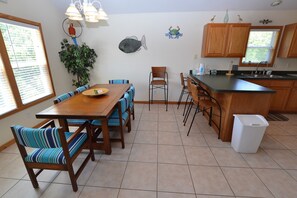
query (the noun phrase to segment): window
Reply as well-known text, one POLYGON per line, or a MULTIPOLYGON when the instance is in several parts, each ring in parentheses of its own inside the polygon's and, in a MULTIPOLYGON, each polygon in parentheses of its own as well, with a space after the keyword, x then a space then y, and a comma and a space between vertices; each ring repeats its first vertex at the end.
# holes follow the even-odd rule
POLYGON ((0 103, 0 118, 7 114, 21 110, 54 96, 53 87, 45 50, 43 42, 41 27, 39 23, 37 23, 13 17, 6 15, 0 14, 0 31, 1 29, 0 38, 0 78, 1 82, 0 103))
POLYGON ((241 59, 241 63, 240 66, 255 66, 259 64, 260 63, 265 63, 265 66, 273 66, 274 60, 276 55, 276 51, 278 46, 280 35, 281 35, 282 27, 276 26, 272 27, 272 26, 268 27, 264 26, 253 26, 255 27, 251 27, 247 48, 245 56, 241 59))

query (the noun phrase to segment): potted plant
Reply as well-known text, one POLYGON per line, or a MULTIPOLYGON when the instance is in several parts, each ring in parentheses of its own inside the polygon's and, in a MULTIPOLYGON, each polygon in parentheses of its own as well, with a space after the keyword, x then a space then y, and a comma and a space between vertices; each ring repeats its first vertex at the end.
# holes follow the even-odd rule
POLYGON ((96 52, 84 43, 80 46, 78 46, 73 44, 69 44, 69 43, 67 39, 63 39, 61 43, 61 52, 60 50, 59 55, 61 62, 63 62, 69 73, 73 74, 77 78, 72 80, 73 84, 71 85, 78 87, 79 87, 88 83, 90 79, 90 69, 92 69, 94 64, 96 60, 97 55, 96 52))

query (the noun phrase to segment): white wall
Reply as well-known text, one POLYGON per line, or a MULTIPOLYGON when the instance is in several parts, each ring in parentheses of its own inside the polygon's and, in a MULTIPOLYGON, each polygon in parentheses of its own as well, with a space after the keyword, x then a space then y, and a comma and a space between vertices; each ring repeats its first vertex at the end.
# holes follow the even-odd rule
MULTIPOLYGON (((84 28, 84 32, 81 39, 91 47, 95 49, 98 55, 97 61, 91 75, 91 84, 100 83, 107 83, 109 79, 122 78, 128 79, 136 86, 136 101, 147 101, 148 95, 148 77, 151 66, 167 66, 169 75, 170 86, 169 88, 170 92, 169 97, 170 101, 177 101, 180 91, 179 72, 186 72, 195 67, 201 62, 206 64, 209 68, 224 69, 228 69, 231 60, 238 63, 238 59, 222 58, 200 58, 203 27, 213 15, 217 15, 215 22, 223 22, 225 12, 198 12, 194 13, 155 13, 141 14, 111 15, 107 23, 92 24, 84 28), (142 35, 146 35, 148 50, 141 49, 140 51, 130 54, 125 54, 118 49, 118 45, 126 36, 136 36, 140 39, 142 35), (180 39, 169 40, 165 35, 170 26, 176 27, 178 24, 181 28, 180 32, 184 34, 180 39)), ((66 16, 51 5, 51 1, 29 0, 24 1, 16 0, 9 0, 7 4, 0 3, 0 12, 18 17, 40 22, 42 26, 51 70, 57 95, 72 89, 71 82, 71 75, 69 75, 58 57, 58 51, 60 51, 60 41, 66 37, 60 25, 66 16)), ((21 124, 27 126, 32 126, 41 121, 34 118, 36 113, 53 104, 51 99, 47 101, 3 119, 0 120, 0 145, 12 139, 12 137, 9 126, 15 124, 21 124)), ((245 22, 250 22, 254 25, 261 25, 257 22, 265 17, 273 20, 272 25, 282 25, 297 22, 297 10, 293 11, 278 12, 256 11, 243 12, 229 11, 230 22, 237 22, 237 14, 241 15, 245 22)), ((284 60, 276 60, 277 69, 297 71, 297 59, 284 60)))
MULTIPOLYGON (((9 0, 7 4, 1 3, 0 1, 0 12, 6 14, 30 20, 41 23, 44 35, 45 43, 51 71, 53 78, 56 95, 67 91, 73 89, 71 85, 71 77, 67 72, 63 65, 60 61, 58 55, 58 51, 60 51, 60 42, 65 36, 61 26, 62 21, 65 18, 64 13, 60 13, 51 3, 50 1, 30 0, 23 1, 17 0, 9 0)), ((42 120, 35 118, 35 114, 48 107, 53 104, 51 99, 42 103, 29 108, 21 112, 17 113, 5 118, 0 120, 0 146, 13 138, 13 137, 9 127, 15 124, 19 124, 30 127, 33 126, 42 121, 42 120)))
MULTIPOLYGON (((180 72, 186 72, 195 67, 200 63, 206 64, 208 68, 225 69, 229 69, 230 61, 233 60, 235 65, 240 60, 236 58, 232 59, 228 58, 201 58, 201 50, 203 31, 204 25, 209 22, 213 15, 216 15, 215 22, 223 22, 225 12, 195 12, 191 13, 156 13, 111 15, 107 23, 93 24, 84 29, 83 40, 93 48, 95 49, 99 56, 97 60, 96 66, 92 72, 91 79, 92 83, 107 83, 109 79, 123 78, 128 79, 136 86, 136 101, 148 101, 148 79, 151 66, 167 66, 169 75, 170 86, 169 87, 169 101, 177 101, 181 90, 180 86, 179 75, 180 72), (140 40, 143 34, 146 36, 148 50, 142 49, 136 53, 126 54, 119 50, 118 46, 121 40, 128 36, 137 36, 140 40), (180 32, 184 35, 179 39, 168 39, 165 34, 170 26, 176 27, 178 24, 181 28, 180 32)), ((297 22, 297 10, 291 11, 274 12, 270 11, 229 11, 229 22, 238 22, 237 14, 240 14, 244 21, 256 25, 260 25, 259 20, 270 18, 274 22, 268 25, 283 25, 297 22)), ((297 59, 276 59, 276 70, 297 70, 297 59)), ((159 98, 162 99, 162 94, 159 94, 159 98)), ((163 93, 160 90, 156 93, 163 93)), ((243 68, 246 69, 254 69, 252 68, 243 68)))

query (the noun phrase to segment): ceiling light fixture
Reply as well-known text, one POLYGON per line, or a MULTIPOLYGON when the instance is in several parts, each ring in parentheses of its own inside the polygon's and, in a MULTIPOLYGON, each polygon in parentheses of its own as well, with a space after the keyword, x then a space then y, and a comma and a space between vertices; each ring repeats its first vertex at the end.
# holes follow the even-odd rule
POLYGON ((271 3, 272 8, 273 7, 280 5, 282 2, 282 0, 278 0, 271 3))
POLYGON ((85 21, 88 22, 99 22, 99 20, 108 20, 107 14, 105 12, 102 7, 101 3, 97 0, 71 0, 71 2, 69 6, 66 11, 65 15, 67 15, 69 20, 76 20, 81 21, 85 18, 85 21), (94 4, 99 5, 99 7, 95 7, 94 4), (83 1, 83 3, 80 2, 83 1))

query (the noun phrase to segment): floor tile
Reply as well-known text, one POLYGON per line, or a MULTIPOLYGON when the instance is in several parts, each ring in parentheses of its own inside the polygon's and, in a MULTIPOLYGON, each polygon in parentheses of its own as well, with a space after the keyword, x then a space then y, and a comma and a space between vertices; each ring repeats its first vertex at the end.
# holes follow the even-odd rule
POLYGON ((253 171, 252 169, 246 168, 222 168, 222 170, 227 180, 236 196, 260 197, 273 197, 271 193, 269 191, 256 175, 253 171))
POLYGON ((185 150, 187 159, 189 164, 192 165, 199 165, 214 166, 218 166, 218 165, 211 151, 208 147, 195 147, 185 146, 185 150))
POLYGON ((248 165, 240 154, 236 152, 231 148, 218 148, 212 147, 211 149, 216 159, 220 166, 237 167, 248 167, 248 165))
POLYGON ((213 147, 231 147, 231 146, 230 142, 222 142, 219 138, 218 140, 218 135, 213 133, 211 134, 203 134, 204 137, 208 145, 208 146, 213 147))
POLYGON ((158 192, 158 198, 196 198, 195 194, 190 194, 174 193, 158 192))
POLYGON ((142 113, 140 120, 143 121, 154 121, 154 122, 158 121, 158 118, 159 114, 157 113, 142 113))
POLYGON ((128 157, 129 158, 132 146, 132 144, 125 144, 125 149, 122 149, 121 144, 119 143, 115 144, 112 144, 112 151, 111 155, 107 155, 103 154, 101 157, 102 160, 109 160, 124 161, 128 161, 128 157))
POLYGON ((288 150, 267 150, 269 149, 265 150, 272 159, 279 164, 282 168, 287 169, 297 169, 297 156, 288 150))
POLYGON ((269 169, 255 169, 255 171, 258 176, 265 185, 273 194, 276 197, 296 198, 297 192, 297 182, 283 170, 269 169))
MULTIPOLYGON (((94 169, 97 163, 95 160, 94 162, 90 160, 84 168, 77 181, 78 185, 85 185, 90 176, 94 169)), ((70 177, 69 178, 69 173, 66 171, 61 171, 59 175, 55 178, 54 183, 58 183, 71 184, 70 177)), ((73 164, 74 168, 75 173, 83 162, 84 159, 81 159, 77 158, 73 164)))
POLYGON ((36 188, 33 188, 31 181, 21 180, 13 186, 8 192, 3 195, 3 198, 13 198, 22 196, 20 197, 24 198, 36 198, 40 197, 42 193, 46 190, 49 184, 49 183, 42 182, 38 182, 39 184, 39 188, 35 189, 36 188))
POLYGON ((158 131, 161 132, 179 132, 179 130, 178 126, 176 122, 160 122, 162 121, 158 122, 158 131))
MULTIPOLYGON (((233 196, 219 196, 205 195, 196 195, 196 198, 236 198, 233 196)), ((239 196, 238 198, 240 198, 239 196)), ((245 198, 247 198, 246 196, 245 198)))
POLYGON ((124 177, 121 188, 132 189, 147 190, 151 190, 156 191, 157 179, 157 164, 155 163, 148 163, 132 162, 128 162, 128 163, 124 177))
POLYGON ((124 174, 126 167, 127 162, 109 161, 100 160, 91 175, 87 182, 86 186, 92 186, 109 187, 118 188, 122 185, 121 184, 124 174))
POLYGON ((158 191, 176 192, 183 193, 194 193, 194 190, 189 170, 187 165, 179 165, 163 164, 159 164, 158 167, 158 191))
POLYGON ((289 174, 290 175, 297 181, 297 170, 286 170, 289 174))
POLYGON ((127 143, 131 144, 134 143, 135 138, 136 134, 136 131, 131 130, 131 132, 126 132, 124 133, 124 137, 125 145, 127 143))
POLYGON ((19 181, 19 180, 12 179, 8 179, 0 178, 0 198, 3 195, 19 181))
POLYGON ((207 144, 203 135, 201 134, 191 134, 188 136, 185 135, 187 134, 183 134, 181 135, 182 141, 184 146, 207 146, 207 144))
POLYGON ((272 135, 288 135, 290 134, 283 129, 278 126, 271 125, 267 127, 265 133, 265 134, 272 135))
POLYGON ((18 158, 13 159, 10 163, 5 166, 0 168, 0 177, 11 178, 16 179, 20 179, 24 177, 27 173, 24 163, 21 157, 21 156, 16 157, 18 158))
POLYGON ((270 136, 268 135, 264 135, 262 141, 260 145, 261 148, 266 149, 286 149, 286 147, 281 144, 274 139, 270 136))
POLYGON ((151 144, 157 144, 158 136, 158 135, 157 131, 138 131, 136 135, 134 143, 151 144))
POLYGON ((155 198, 157 197, 156 192, 152 191, 147 191, 131 190, 127 190, 121 189, 119 193, 119 194, 118 198, 155 198))
MULTIPOLYGON (((59 175, 61 171, 49 170, 44 170, 38 175, 37 180, 37 181, 48 182, 53 182, 55 178, 59 175)), ((26 180, 30 180, 30 178, 28 174, 27 174, 21 179, 26 180)), ((33 170, 36 172, 37 172, 37 170, 33 170)), ((69 178, 69 175, 68 176, 69 178)))
POLYGON ((138 130, 149 131, 157 131, 158 129, 158 122, 152 122, 144 121, 140 121, 138 126, 138 130))
POLYGON ((158 148, 158 163, 165 163, 182 164, 187 164, 187 162, 185 154, 184 149, 182 146, 164 145, 159 145, 158 148))
POLYGON ((159 113, 159 117, 158 121, 162 122, 166 121, 165 122, 169 121, 173 121, 176 122, 175 114, 161 113, 159 113))
POLYGON ((292 135, 297 135, 297 125, 281 125, 280 128, 284 130, 288 133, 292 135))
POLYGON ((159 134, 158 132, 158 144, 173 145, 182 145, 182 143, 181 138, 179 133, 164 132, 160 132, 159 134))
POLYGON ((255 168, 280 168, 277 163, 275 163, 273 159, 263 150, 262 149, 258 149, 258 152, 253 154, 241 154, 246 161, 249 165, 250 167, 255 168))
POLYGON ((119 191, 118 189, 106 188, 96 187, 92 187, 86 186, 82 191, 80 196, 78 197, 83 198, 100 198, 98 197, 107 198, 117 198, 118 193, 119 191))
POLYGON ((275 135, 270 136, 273 138, 286 147, 286 148, 291 149, 297 149, 297 138, 293 136, 285 136, 275 135))
POLYGON ((133 144, 133 145, 129 159, 129 161, 150 162, 157 162, 157 145, 143 144, 133 144))
POLYGON ((73 191, 72 186, 73 185, 63 184, 51 183, 44 193, 42 194, 41 198, 74 198, 79 197, 79 195, 83 188, 82 186, 78 186, 78 191, 76 192, 73 191))
POLYGON ((196 194, 200 194, 221 195, 229 195, 233 196, 233 194, 221 170, 219 167, 215 167, 197 166, 190 166, 190 169, 193 180, 196 193, 196 194))

